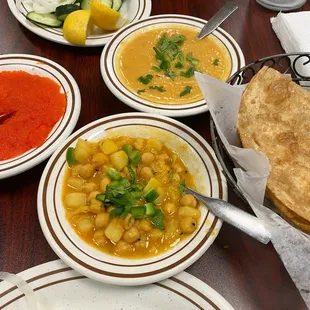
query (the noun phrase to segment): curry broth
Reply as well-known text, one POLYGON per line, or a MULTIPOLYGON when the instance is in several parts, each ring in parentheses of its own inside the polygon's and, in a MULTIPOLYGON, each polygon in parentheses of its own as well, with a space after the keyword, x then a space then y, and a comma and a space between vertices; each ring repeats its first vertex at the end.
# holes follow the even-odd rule
MULTIPOLYGON (((66 211, 66 217, 77 234, 88 244, 108 254, 134 259, 151 257, 162 253, 177 245, 180 241, 191 235, 191 233, 184 233, 180 228, 180 221, 185 217, 179 215, 178 210, 181 206, 180 201, 182 197, 178 185, 182 182, 191 188, 195 188, 194 180, 192 175, 188 171, 181 159, 170 149, 163 145, 160 151, 156 151, 153 147, 149 145, 147 139, 136 139, 128 137, 119 137, 111 139, 121 151, 123 144, 129 144, 134 145, 135 141, 142 141, 143 146, 139 151, 143 154, 149 152, 155 155, 155 160, 146 166, 150 166, 155 178, 161 182, 164 190, 164 200, 155 206, 162 210, 165 215, 164 225, 166 229, 163 231, 152 227, 148 219, 135 219, 133 225, 140 231, 140 238, 135 242, 130 244, 131 250, 120 254, 116 250, 116 244, 109 240, 99 244, 94 238, 95 231, 104 231, 104 229, 98 229, 94 226, 88 233, 81 233, 78 228, 78 223, 81 219, 88 218, 91 222, 95 223, 96 214, 88 210, 90 202, 88 200, 82 212, 78 212, 79 208, 70 208, 66 203, 66 196, 71 193, 85 192, 85 190, 78 190, 69 185, 69 178, 77 176, 75 167, 67 168, 64 179, 64 184, 62 194, 62 198, 66 211), (176 206, 176 211, 172 214, 166 211, 169 203, 176 206)), ((103 177, 106 177, 106 171, 111 165, 111 161, 108 164, 96 169, 94 175, 86 181, 96 184, 96 190, 100 191, 100 183, 103 177)), ((148 178, 142 175, 142 169, 147 165, 140 162, 136 168, 136 183, 140 184, 144 186, 148 183, 148 178)), ((111 220, 116 222, 120 225, 124 225, 124 220, 120 218, 115 218, 111 220)), ((198 224, 200 216, 200 210, 195 205, 195 209, 199 214, 196 218, 198 224)), ((109 212, 109 208, 102 207, 100 212, 109 212)), ((92 158, 90 157, 85 164, 92 164, 92 158)), ((99 147, 95 147, 95 152, 99 151, 99 147)), ((142 204, 143 200, 139 200, 138 205, 142 204)), ((88 192, 87 195, 93 195, 88 192)), ((83 179, 79 176, 77 177, 83 179)))
POLYGON ((198 70, 203 73, 214 77, 225 82, 231 74, 231 60, 230 55, 227 49, 221 41, 212 35, 199 41, 197 37, 198 32, 197 28, 183 26, 169 25, 170 28, 157 26, 153 29, 149 27, 143 30, 121 43, 116 55, 116 67, 118 76, 121 82, 130 90, 143 98, 153 102, 165 104, 183 104, 195 102, 204 98, 194 77, 186 78, 179 76, 180 71, 185 71, 191 65, 185 61, 182 69, 171 68, 178 74, 174 81, 160 72, 154 72, 151 66, 159 66, 153 48, 165 33, 169 38, 173 35, 184 35, 186 38, 180 48, 184 55, 191 52, 195 58, 199 60, 198 70), (146 87, 138 81, 138 77, 150 74, 155 78, 146 87), (191 93, 180 98, 180 94, 186 85, 192 87, 191 93), (155 89, 148 88, 155 85, 163 86, 166 91, 162 93, 155 89), (138 90, 146 90, 142 93, 137 93, 138 90), (214 61, 218 59, 219 60, 215 66, 214 61))

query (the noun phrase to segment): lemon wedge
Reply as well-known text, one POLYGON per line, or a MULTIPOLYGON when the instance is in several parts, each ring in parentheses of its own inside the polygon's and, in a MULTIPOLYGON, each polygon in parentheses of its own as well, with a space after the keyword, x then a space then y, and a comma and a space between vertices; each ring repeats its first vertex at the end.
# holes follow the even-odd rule
POLYGON ((91 16, 90 11, 86 10, 79 10, 71 13, 67 16, 64 22, 63 27, 63 34, 66 40, 73 44, 82 46, 85 45, 86 40, 88 33, 90 33, 92 26, 91 16))
POLYGON ((90 11, 92 20, 94 24, 95 25, 103 30, 107 30, 109 31, 116 30, 120 28, 126 24, 127 20, 128 19, 123 16, 117 11, 110 8, 105 5, 98 0, 93 0, 91 3, 91 9, 90 11))

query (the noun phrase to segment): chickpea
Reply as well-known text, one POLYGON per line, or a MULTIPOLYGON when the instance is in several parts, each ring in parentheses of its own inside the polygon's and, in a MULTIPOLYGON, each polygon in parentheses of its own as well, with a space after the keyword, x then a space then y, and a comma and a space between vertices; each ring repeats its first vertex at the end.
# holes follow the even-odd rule
POLYGON ((155 158, 154 154, 147 152, 148 153, 143 153, 141 159, 143 164, 150 165, 155 159, 155 158))
POLYGON ((145 179, 149 179, 153 177, 153 173, 151 168, 149 167, 144 167, 140 170, 142 171, 140 172, 143 178, 144 177, 145 179))
POLYGON ((84 184, 83 187, 83 192, 90 193, 96 190, 97 189, 97 185, 93 182, 88 182, 84 184))
POLYGON ((192 217, 196 219, 198 219, 200 217, 201 213, 199 209, 190 207, 188 206, 183 206, 178 209, 178 215, 182 217, 192 217))
POLYGON ((79 170, 79 175, 84 179, 89 179, 93 177, 95 171, 94 166, 93 166, 90 164, 85 164, 87 165, 82 165, 79 170))
POLYGON ((133 226, 135 222, 135 218, 130 214, 128 214, 123 223, 123 227, 127 230, 133 226))
POLYGON ((184 206, 187 206, 195 208, 197 206, 197 202, 195 198, 191 195, 189 194, 187 194, 183 196, 180 200, 180 204, 184 206))
POLYGON ((93 240, 98 246, 102 246, 108 242, 108 240, 104 233, 104 230, 98 230, 94 232, 93 236, 93 240))
POLYGON ((184 217, 180 222, 180 228, 182 232, 187 233, 192 233, 197 227, 197 223, 195 219, 191 217, 184 217))
POLYGON ((94 155, 92 159, 93 165, 94 163, 95 168, 99 168, 105 164, 109 163, 109 159, 108 156, 103 153, 98 153, 94 155))
POLYGON ((176 184, 179 184, 181 180, 181 178, 179 174, 178 173, 174 173, 172 177, 172 181, 176 184))
POLYGON ((163 236, 163 232, 161 230, 154 228, 149 232, 149 237, 152 239, 156 239, 154 240, 161 239, 163 236))
POLYGON ((144 140, 140 138, 139 138, 135 140, 133 144, 134 146, 137 150, 142 150, 144 146, 144 140))
POLYGON ((100 207, 101 209, 103 207, 103 203, 95 198, 94 198, 90 200, 90 205, 96 206, 95 205, 100 207))
POLYGON ((102 179, 100 183, 100 190, 104 193, 106 190, 107 185, 111 182, 110 178, 106 177, 102 179))
POLYGON ((125 241, 121 240, 117 242, 117 243, 114 247, 114 253, 121 256, 124 255, 131 253, 133 251, 133 247, 125 241))
POLYGON ((173 170, 174 168, 175 172, 179 173, 183 173, 184 171, 184 167, 179 163, 177 163, 173 165, 173 170))
POLYGON ((107 208, 107 212, 109 213, 116 208, 112 206, 111 206, 107 208))
POLYGON ((134 226, 132 227, 124 233, 123 238, 126 242, 131 243, 135 242, 140 239, 140 234, 139 230, 135 227, 134 226))
POLYGON ((82 164, 80 164, 73 166, 71 169, 71 173, 72 177, 77 177, 79 174, 80 169, 82 166, 82 164))
POLYGON ((138 250, 142 250, 146 249, 148 245, 146 241, 145 240, 142 240, 138 241, 134 244, 137 251, 138 250))
POLYGON ((152 229, 151 223, 147 220, 145 219, 141 219, 143 220, 140 220, 139 224, 139 228, 144 231, 147 232, 151 231, 152 229))
POLYGON ((93 191, 89 194, 88 199, 88 201, 92 201, 91 200, 96 198, 97 195, 101 193, 102 192, 97 191, 93 191))
POLYGON ((161 154, 158 156, 158 160, 162 161, 167 163, 168 161, 169 163, 170 159, 168 155, 166 154, 161 154))
POLYGON ((107 227, 109 220, 110 217, 109 213, 101 213, 97 214, 97 215, 95 219, 95 225, 97 229, 101 229, 102 228, 107 227))
POLYGON ((96 204, 92 204, 94 205, 90 205, 89 208, 92 213, 97 214, 101 213, 103 210, 103 209, 100 205, 96 204))
POLYGON ((176 205, 172 203, 168 202, 169 203, 166 203, 163 207, 164 212, 168 215, 171 215, 175 213, 176 211, 176 205))

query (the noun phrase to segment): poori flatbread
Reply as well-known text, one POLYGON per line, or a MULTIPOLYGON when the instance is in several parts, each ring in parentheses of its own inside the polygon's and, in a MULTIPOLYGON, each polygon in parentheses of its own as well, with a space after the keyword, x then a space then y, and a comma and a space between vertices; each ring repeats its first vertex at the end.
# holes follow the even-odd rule
POLYGON ((240 106, 237 124, 237 128, 243 147, 263 152, 269 158, 270 174, 268 178, 266 194, 286 219, 306 232, 310 232, 310 93, 305 90, 290 79, 271 68, 264 67, 253 77, 243 94, 240 106))

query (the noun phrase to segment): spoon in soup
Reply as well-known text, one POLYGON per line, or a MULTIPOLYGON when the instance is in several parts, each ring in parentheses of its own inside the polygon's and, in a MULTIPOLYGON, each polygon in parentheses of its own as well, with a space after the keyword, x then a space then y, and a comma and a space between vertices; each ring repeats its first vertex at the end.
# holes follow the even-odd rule
POLYGON ((188 194, 190 194, 205 205, 206 205, 211 212, 215 215, 220 218, 224 221, 242 231, 262 243, 266 244, 272 239, 269 232, 258 218, 242 210, 223 200, 219 199, 211 198, 203 195, 191 189, 186 187, 184 191, 188 194))
POLYGON ((234 11, 238 9, 238 7, 236 3, 232 1, 228 1, 215 15, 213 15, 211 19, 207 22, 198 35, 198 39, 201 39, 210 34, 220 26, 234 11))
POLYGON ((1 124, 5 121, 11 117, 15 114, 15 110, 14 112, 12 111, 13 112, 3 113, 5 114, 0 114, 0 124, 1 124))

